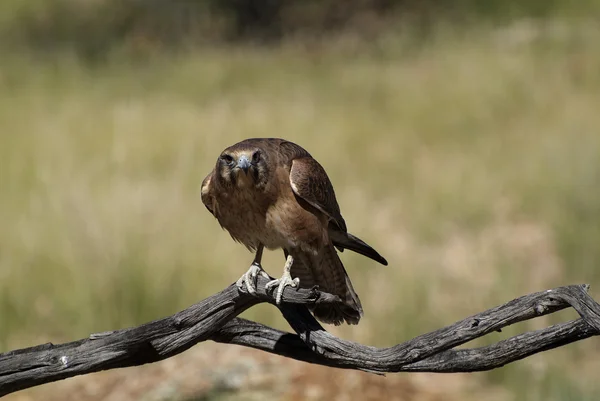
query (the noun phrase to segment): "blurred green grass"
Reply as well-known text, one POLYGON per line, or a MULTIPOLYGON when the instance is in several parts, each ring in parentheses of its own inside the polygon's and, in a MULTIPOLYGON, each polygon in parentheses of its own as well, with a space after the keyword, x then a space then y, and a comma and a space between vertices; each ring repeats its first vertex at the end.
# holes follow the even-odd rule
MULTIPOLYGON (((350 231, 367 241, 386 256, 391 266, 384 268, 350 252, 342 255, 367 314, 359 326, 331 329, 336 333, 361 342, 388 346, 527 293, 570 283, 593 283, 592 293, 600 283, 600 79, 599 28, 591 22, 538 24, 527 21, 500 29, 472 28, 468 34, 442 30, 419 47, 403 35, 385 35, 368 45, 342 37, 313 48, 290 43, 272 49, 223 47, 129 63, 117 56, 101 66, 89 67, 69 55, 43 60, 31 55, 3 54, 0 75, 0 343, 1 351, 42 342, 72 340, 94 332, 126 327, 171 314, 227 286, 243 273, 253 257, 222 230, 199 200, 199 185, 223 148, 246 137, 265 136, 285 137, 305 147, 325 166, 333 182, 350 231)), ((483 376, 487 381, 507 387, 515 400, 596 399, 599 390, 592 372, 597 356, 593 339, 537 356, 483 376)), ((287 327, 274 308, 262 305, 243 315, 282 328, 287 327)), ((538 328, 557 320, 549 316, 494 335, 495 340, 525 329, 538 328)), ((266 255, 265 267, 273 276, 281 272, 283 256, 278 252, 266 255)))

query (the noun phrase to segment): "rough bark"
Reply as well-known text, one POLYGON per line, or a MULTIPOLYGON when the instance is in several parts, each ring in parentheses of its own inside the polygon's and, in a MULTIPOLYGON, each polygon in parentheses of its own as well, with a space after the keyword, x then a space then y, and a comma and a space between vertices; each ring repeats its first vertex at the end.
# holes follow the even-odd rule
POLYGON ((587 285, 567 286, 527 295, 457 322, 451 325, 388 348, 371 347, 340 339, 325 331, 308 310, 307 304, 340 302, 338 297, 315 290, 285 288, 280 311, 297 334, 283 332, 236 316, 253 305, 263 302, 274 303, 273 297, 263 290, 267 280, 261 277, 258 283, 258 292, 255 296, 241 292, 233 284, 224 290, 174 315, 132 328, 93 334, 82 340, 56 345, 50 343, 0 354, 0 396, 23 389, 66 378, 103 370, 146 364, 164 359, 182 352, 199 342, 208 340, 250 347, 302 361, 339 368, 354 369, 377 373, 409 371, 416 372, 471 372, 493 369, 534 354, 600 334, 600 305, 589 296, 587 285), (571 306, 580 314, 580 319, 521 334, 485 347, 469 349, 453 349, 460 345, 515 323, 555 312, 571 306))

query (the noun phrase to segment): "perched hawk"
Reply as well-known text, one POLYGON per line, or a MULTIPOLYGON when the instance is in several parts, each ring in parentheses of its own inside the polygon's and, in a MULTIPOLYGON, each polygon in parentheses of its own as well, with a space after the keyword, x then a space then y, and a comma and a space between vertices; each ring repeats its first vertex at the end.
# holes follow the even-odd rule
POLYGON ((323 167, 303 148, 287 140, 271 138, 257 138, 245 140, 229 147, 221 153, 212 172, 202 182, 201 196, 204 204, 236 241, 240 242, 256 254, 251 267, 236 283, 240 288, 245 284, 248 292, 255 293, 257 274, 269 277, 261 266, 263 248, 273 249, 282 248, 286 258, 283 276, 266 284, 268 289, 277 287, 276 302, 280 304, 282 291, 286 286, 312 288, 315 284, 322 290, 339 296, 344 303, 333 305, 319 305, 311 308, 315 317, 325 323, 341 324, 344 320, 350 324, 357 324, 363 314, 362 306, 336 250, 350 249, 387 266, 387 261, 377 252, 363 241, 347 232, 346 224, 341 214, 332 185, 323 167))

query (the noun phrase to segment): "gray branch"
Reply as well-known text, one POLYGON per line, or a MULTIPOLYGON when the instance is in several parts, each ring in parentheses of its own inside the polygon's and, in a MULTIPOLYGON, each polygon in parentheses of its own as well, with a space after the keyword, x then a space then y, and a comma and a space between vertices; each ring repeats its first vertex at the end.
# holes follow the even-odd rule
POLYGON ((600 334, 600 305, 589 296, 587 285, 567 286, 527 295, 427 334, 388 348, 371 347, 340 339, 325 331, 310 313, 306 305, 320 303, 334 303, 340 301, 338 297, 312 289, 285 289, 280 311, 297 334, 280 331, 236 316, 258 303, 267 302, 274 304, 274 299, 263 290, 267 280, 260 277, 256 296, 241 292, 234 285, 174 315, 132 328, 93 334, 82 340, 58 345, 48 344, 8 352, 0 355, 0 396, 45 383, 98 371, 139 365, 159 361, 182 352, 199 342, 208 340, 250 347, 302 361, 338 368, 355 369, 377 373, 409 371, 416 372, 473 372, 493 369, 534 354, 600 334), (580 315, 580 319, 521 334, 485 347, 469 349, 454 349, 458 346, 518 322, 555 312, 572 306, 580 315))

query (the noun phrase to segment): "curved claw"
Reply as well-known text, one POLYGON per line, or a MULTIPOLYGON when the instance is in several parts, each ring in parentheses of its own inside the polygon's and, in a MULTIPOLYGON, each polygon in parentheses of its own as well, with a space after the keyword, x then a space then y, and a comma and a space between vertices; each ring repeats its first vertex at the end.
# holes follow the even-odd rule
POLYGON ((247 292, 252 295, 256 294, 257 280, 259 274, 265 278, 270 280, 270 277, 264 270, 261 265, 257 263, 253 263, 250 267, 247 272, 242 275, 236 282, 236 286, 242 290, 245 282, 247 292))
POLYGON ((279 279, 272 280, 266 284, 266 290, 269 291, 273 288, 277 287, 276 297, 275 295, 276 304, 279 305, 281 302, 283 290, 284 290, 286 286, 290 286, 293 288, 298 288, 300 280, 297 278, 292 279, 290 273, 284 272, 283 276, 279 279))

